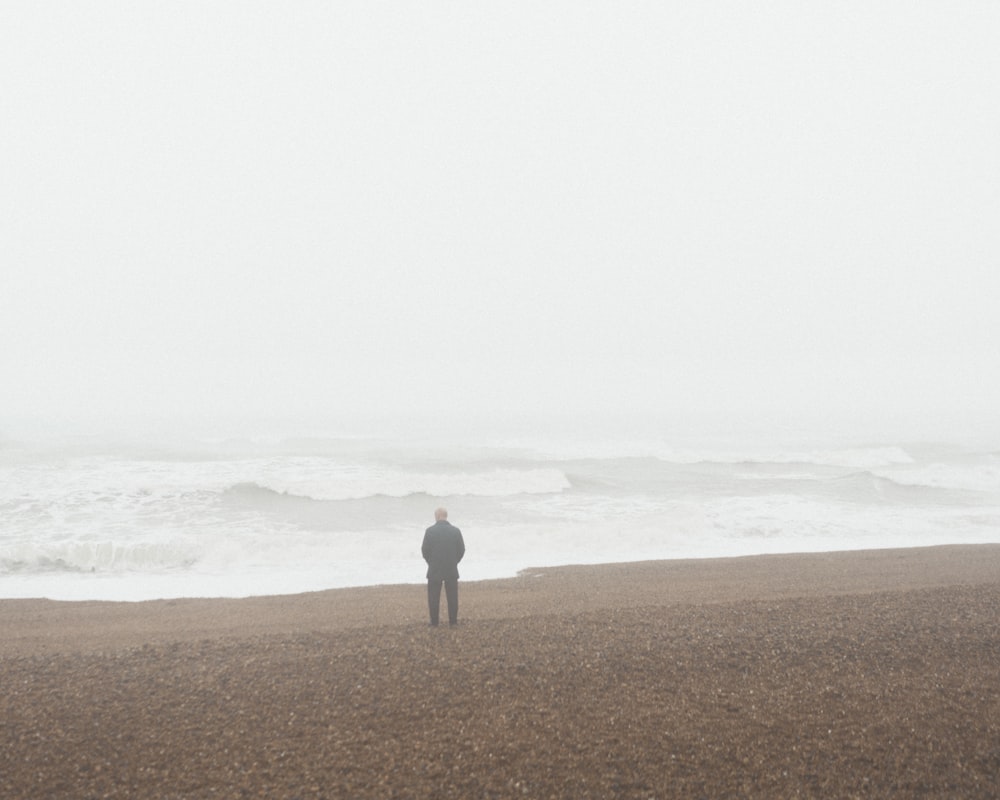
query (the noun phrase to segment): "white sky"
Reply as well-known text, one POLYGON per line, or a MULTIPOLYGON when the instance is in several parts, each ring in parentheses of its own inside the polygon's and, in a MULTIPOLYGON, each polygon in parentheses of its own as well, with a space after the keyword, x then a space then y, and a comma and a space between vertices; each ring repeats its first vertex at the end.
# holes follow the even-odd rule
POLYGON ((994 413, 1000 406, 1000 9, 996 2, 510 2, 494 3, 12 2, 0 4, 0 418, 148 414, 282 416, 428 411, 448 415, 560 411, 868 412, 923 419, 994 413))

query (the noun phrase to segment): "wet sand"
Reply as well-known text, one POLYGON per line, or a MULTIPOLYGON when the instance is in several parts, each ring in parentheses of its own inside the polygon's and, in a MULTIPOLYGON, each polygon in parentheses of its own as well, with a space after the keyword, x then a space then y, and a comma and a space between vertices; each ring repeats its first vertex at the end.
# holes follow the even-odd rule
POLYGON ((995 797, 1000 795, 1000 544, 826 554, 660 562, 529 570, 513 580, 461 583, 460 626, 427 627, 424 585, 390 586, 238 600, 185 600, 119 603, 1 600, 0 610, 0 798, 404 798, 995 797))

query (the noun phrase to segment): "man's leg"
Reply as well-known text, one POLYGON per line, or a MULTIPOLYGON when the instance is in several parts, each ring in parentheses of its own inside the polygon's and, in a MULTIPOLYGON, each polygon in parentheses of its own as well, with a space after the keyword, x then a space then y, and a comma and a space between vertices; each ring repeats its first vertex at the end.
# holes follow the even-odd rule
POLYGON ((441 585, 442 581, 439 579, 428 579, 428 604, 430 616, 430 624, 436 626, 439 622, 440 598, 441 585))
POLYGON ((453 625, 457 624, 458 610, 458 583, 457 579, 446 579, 444 582, 448 609, 449 623, 453 625))

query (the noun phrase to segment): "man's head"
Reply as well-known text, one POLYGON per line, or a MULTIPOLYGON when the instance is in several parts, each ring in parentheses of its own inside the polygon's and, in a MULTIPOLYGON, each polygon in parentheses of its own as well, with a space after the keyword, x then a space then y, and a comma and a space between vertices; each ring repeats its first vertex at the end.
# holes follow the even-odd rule
POLYGON ((440 521, 447 520, 448 514, 447 510, 442 507, 435 510, 434 515, 436 521, 440 521))

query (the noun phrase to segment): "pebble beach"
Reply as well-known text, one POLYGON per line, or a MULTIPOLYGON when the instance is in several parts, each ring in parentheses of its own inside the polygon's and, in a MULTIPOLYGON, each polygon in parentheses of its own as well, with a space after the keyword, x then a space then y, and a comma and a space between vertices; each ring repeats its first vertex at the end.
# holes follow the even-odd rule
POLYGON ((186 599, 124 603, 0 599, 0 796, 12 798, 347 798, 996 797, 1000 792, 1000 544, 541 568, 504 580, 460 583, 460 625, 429 628, 424 585, 391 585, 247 599, 186 599))

